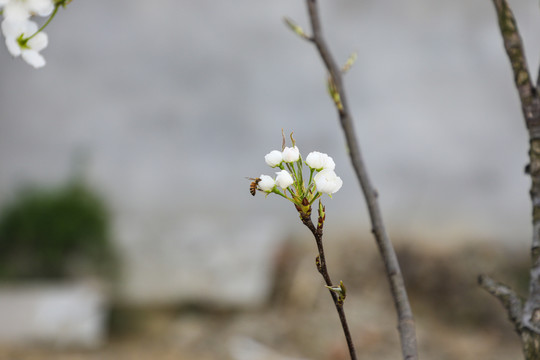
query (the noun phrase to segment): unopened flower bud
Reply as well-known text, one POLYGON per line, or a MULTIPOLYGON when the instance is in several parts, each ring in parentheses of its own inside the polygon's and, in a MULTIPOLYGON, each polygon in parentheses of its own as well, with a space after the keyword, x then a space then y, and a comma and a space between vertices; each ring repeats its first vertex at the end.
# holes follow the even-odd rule
POLYGON ((267 175, 262 175, 260 176, 260 180, 258 183, 259 188, 263 191, 269 193, 274 189, 275 185, 275 180, 271 177, 267 175))
POLYGON ((279 172, 276 172, 277 176, 275 181, 277 185, 283 189, 287 189, 286 188, 294 183, 294 180, 290 174, 290 173, 285 170, 283 170, 279 172))
POLYGON ((285 147, 282 152, 283 161, 287 162, 288 163, 295 162, 299 160, 300 155, 298 147, 295 146, 291 148, 289 147, 285 147))
POLYGON ((270 167, 274 167, 279 166, 282 162, 283 160, 282 153, 276 149, 265 155, 265 161, 270 167))
POLYGON ((322 193, 328 194, 332 194, 336 192, 341 188, 343 183, 341 179, 336 174, 333 170, 328 170, 324 169, 317 174, 314 179, 317 190, 322 193))
POLYGON ((335 169, 335 164, 332 158, 326 154, 315 151, 308 154, 305 161, 307 165, 311 168, 319 171, 324 169, 333 170, 335 169))

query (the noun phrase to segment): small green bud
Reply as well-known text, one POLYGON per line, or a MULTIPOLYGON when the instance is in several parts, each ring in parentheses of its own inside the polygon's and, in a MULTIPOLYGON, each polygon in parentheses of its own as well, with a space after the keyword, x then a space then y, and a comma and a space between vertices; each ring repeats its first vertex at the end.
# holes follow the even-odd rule
POLYGON ((344 300, 346 296, 346 288, 342 280, 340 280, 340 286, 343 297, 344 300))
POLYGON ((324 286, 327 288, 331 291, 335 293, 338 297, 338 302, 341 306, 342 305, 346 297, 346 288, 342 281, 341 280, 339 286, 324 286))
POLYGON ((356 52, 353 52, 349 57, 344 65, 341 70, 343 74, 350 70, 350 69, 354 64, 356 62, 357 58, 358 57, 356 52))
POLYGON ((319 217, 324 219, 325 217, 325 207, 319 199, 318 213, 319 211, 319 217))
POLYGON ((332 78, 329 76, 327 80, 327 90, 330 96, 334 102, 336 106, 340 111, 343 110, 343 106, 341 100, 339 92, 332 78))
POLYGON ((69 3, 71 3, 72 0, 54 0, 54 5, 57 6, 61 6, 65 8, 69 3))
POLYGON ((317 228, 320 229, 322 229, 324 224, 325 218, 325 206, 323 206, 319 198, 318 213, 319 217, 318 218, 318 224, 317 228))
POLYGON ((307 36, 302 28, 290 19, 285 17, 284 20, 287 26, 294 32, 301 37, 305 39, 306 39, 310 38, 307 36))

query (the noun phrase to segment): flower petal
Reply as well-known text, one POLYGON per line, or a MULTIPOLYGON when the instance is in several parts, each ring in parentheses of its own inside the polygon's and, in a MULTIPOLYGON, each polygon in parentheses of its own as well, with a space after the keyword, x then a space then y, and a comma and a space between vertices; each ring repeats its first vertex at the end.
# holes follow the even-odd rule
POLYGON ((14 37, 6 37, 5 42, 6 46, 8 50, 12 56, 17 57, 21 55, 21 49, 17 41, 14 37))
POLYGON ((283 160, 282 153, 276 149, 265 155, 265 161, 269 166, 274 167, 279 166, 283 160))
POLYGON ((298 147, 295 146, 291 148, 289 147, 285 147, 282 152, 283 160, 284 161, 288 163, 295 162, 299 160, 300 155, 298 147))
POLYGON ((27 46, 34 50, 38 52, 44 49, 48 44, 48 37, 46 33, 42 32, 41 32, 37 34, 27 42, 27 46))
POLYGON ((285 189, 294 183, 294 180, 289 172, 285 170, 281 170, 280 172, 276 172, 277 175, 276 180, 276 184, 283 189, 285 189))
POLYGON ((27 7, 30 12, 44 17, 48 16, 53 12, 54 8, 54 4, 52 0, 26 0, 27 7))
POLYGON ((311 168, 319 171, 323 169, 334 170, 335 168, 335 164, 332 158, 326 154, 315 151, 308 154, 305 161, 307 165, 311 168))
POLYGON ((3 13, 4 19, 8 20, 15 21, 27 20, 31 15, 25 3, 21 1, 9 1, 4 7, 3 13))
POLYGON ((275 180, 271 177, 267 175, 262 175, 260 176, 260 180, 258 183, 259 188, 264 191, 268 193, 272 191, 275 186, 275 180))
POLYGON ((34 50, 23 50, 22 53, 22 57, 27 63, 31 65, 35 68, 39 68, 43 67, 46 63, 44 57, 36 51, 34 50))
POLYGON ((343 181, 336 174, 333 170, 325 169, 317 174, 314 179, 317 190, 322 193, 328 194, 332 194, 338 191, 343 185, 343 181))

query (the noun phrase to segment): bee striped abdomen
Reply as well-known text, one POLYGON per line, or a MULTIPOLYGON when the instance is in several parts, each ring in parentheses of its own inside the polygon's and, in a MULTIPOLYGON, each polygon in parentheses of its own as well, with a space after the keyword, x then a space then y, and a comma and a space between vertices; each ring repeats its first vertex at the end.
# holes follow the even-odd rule
POLYGON ((250 185, 250 192, 252 196, 255 196, 258 183, 262 180, 259 178, 248 178, 249 180, 253 180, 250 185))

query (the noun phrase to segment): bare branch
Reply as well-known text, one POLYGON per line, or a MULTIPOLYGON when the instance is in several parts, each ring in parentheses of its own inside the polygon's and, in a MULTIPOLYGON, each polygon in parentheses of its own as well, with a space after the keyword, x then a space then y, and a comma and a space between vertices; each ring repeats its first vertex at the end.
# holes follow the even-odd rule
POLYGON ((301 219, 304 225, 310 229, 315 239, 319 254, 317 257, 316 262, 317 268, 324 280, 327 288, 328 288, 333 300, 340 319, 348 347, 351 360, 357 360, 357 357, 352 338, 348 325, 343 306, 344 305, 345 289, 342 282, 340 282, 340 287, 342 287, 343 296, 339 296, 334 290, 335 286, 333 285, 327 269, 322 236, 323 238, 322 224, 324 220, 319 214, 319 223, 317 227, 313 224, 309 214, 304 213, 301 209, 297 208, 301 219))
POLYGON ((379 250, 384 261, 386 271, 398 316, 398 327, 400 335, 403 358, 409 360, 418 359, 414 320, 400 268, 393 246, 388 236, 384 226, 376 192, 371 183, 364 163, 356 137, 351 114, 344 89, 340 70, 333 58, 323 36, 318 13, 317 0, 306 0, 312 29, 311 39, 317 48, 329 74, 331 84, 339 96, 339 102, 334 99, 346 140, 351 161, 365 198, 370 216, 372 228, 379 250))
POLYGON ((536 93, 540 93, 540 66, 538 72, 537 76, 536 89, 536 93))
POLYGON ((522 109, 528 129, 533 132, 532 137, 536 138, 540 137, 540 115, 538 112, 538 98, 537 89, 533 86, 530 73, 527 64, 523 44, 515 18, 506 0, 493 0, 497 14, 499 27, 503 38, 505 50, 510 61, 514 77, 514 82, 517 88, 520 99, 522 105, 522 109))
POLYGON ((478 278, 479 285, 499 300, 508 313, 510 319, 520 333, 521 331, 521 324, 523 308, 523 301, 512 289, 505 285, 496 281, 487 275, 480 275, 478 278))
POLYGON ((522 102, 527 102, 532 94, 532 87, 531 78, 526 61, 526 59, 521 37, 513 14, 506 1, 507 0, 493 0, 497 13, 499 26, 504 42, 505 49, 510 60, 514 75, 514 80, 519 92, 522 102))
POLYGON ((540 98, 537 90, 532 84, 531 77, 527 65, 522 40, 513 14, 506 0, 493 0, 498 17, 498 21, 506 52, 511 64, 514 75, 514 80, 521 102, 523 114, 529 136, 529 158, 528 173, 531 178, 530 196, 532 203, 532 214, 533 232, 531 250, 532 265, 530 270, 529 295, 521 310, 521 316, 520 325, 530 330, 531 334, 535 333, 540 340, 540 98))

